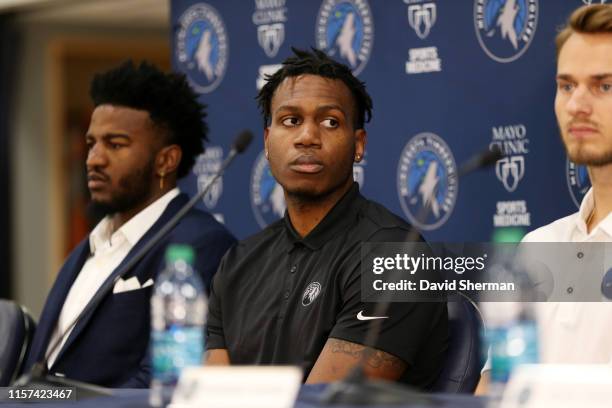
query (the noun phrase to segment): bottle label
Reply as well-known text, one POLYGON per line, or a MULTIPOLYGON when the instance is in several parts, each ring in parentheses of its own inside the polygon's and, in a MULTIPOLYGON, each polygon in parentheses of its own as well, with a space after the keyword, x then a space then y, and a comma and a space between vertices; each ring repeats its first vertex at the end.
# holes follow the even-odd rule
POLYGON ((183 368, 191 366, 198 366, 202 364, 204 344, 203 327, 196 327, 172 326, 165 330, 154 330, 152 334, 152 343, 153 341, 152 353, 153 379, 154 379, 166 384, 176 384, 183 368))

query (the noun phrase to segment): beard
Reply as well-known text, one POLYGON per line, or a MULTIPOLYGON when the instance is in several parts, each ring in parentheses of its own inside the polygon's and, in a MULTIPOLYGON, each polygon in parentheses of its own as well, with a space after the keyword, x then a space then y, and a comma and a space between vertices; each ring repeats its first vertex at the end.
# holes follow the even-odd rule
POLYGON ((597 152, 589 151, 583 144, 579 144, 576 146, 565 146, 567 154, 570 160, 576 164, 580 165, 584 165, 597 167, 612 164, 612 145, 609 150, 605 150, 597 152))
POLYGON ((111 193, 111 197, 109 200, 99 201, 92 199, 88 206, 87 212, 92 219, 97 221, 108 215, 127 211, 137 207, 148 200, 151 195, 151 182, 154 172, 154 162, 152 158, 144 166, 121 178, 118 183, 119 187, 111 193))

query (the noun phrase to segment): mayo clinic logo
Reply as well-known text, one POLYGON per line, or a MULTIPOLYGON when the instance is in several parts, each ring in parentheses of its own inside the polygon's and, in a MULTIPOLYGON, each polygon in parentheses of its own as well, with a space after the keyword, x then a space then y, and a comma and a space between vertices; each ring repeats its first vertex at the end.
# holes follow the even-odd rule
MULTIPOLYGON (((197 188, 199 193, 205 188, 206 188, 220 169, 223 161, 223 149, 218 146, 208 146, 204 153, 198 156, 192 170, 197 179, 197 188)), ((208 209, 213 209, 216 205, 223 191, 223 178, 219 177, 214 183, 207 194, 206 193, 202 199, 204 204, 208 209)))
POLYGON ((514 61, 521 57, 528 48, 536 32, 538 16, 538 0, 474 0, 474 18, 476 34, 481 47, 488 56, 497 62, 506 63, 514 61))
POLYGON ((202 93, 208 93, 216 89, 221 82, 227 69, 229 49, 227 33, 224 23, 218 12, 211 6, 205 3, 197 3, 186 10, 179 19, 179 26, 176 36, 176 54, 178 68, 187 75, 189 81, 196 91, 202 93))
POLYGON ((250 187, 251 206, 257 222, 262 229, 268 225, 283 217, 286 207, 283 190, 281 185, 277 183, 270 170, 264 151, 262 151, 258 156, 252 171, 250 187))
POLYGON ((579 165, 572 162, 568 159, 566 162, 566 176, 568 188, 572 199, 578 209, 584 197, 590 188, 591 184, 586 165, 579 165))
POLYGON ((284 41, 285 37, 285 26, 284 24, 287 20, 286 14, 287 14, 286 0, 255 0, 255 5, 256 9, 252 17, 252 21, 257 27, 257 37, 260 46, 269 58, 275 57, 284 41))
POLYGON ((527 127, 523 124, 515 124, 517 125, 499 126, 492 128, 492 139, 488 148, 492 151, 495 147, 505 156, 496 162, 495 171, 496 176, 508 192, 514 192, 525 175, 525 157, 529 152, 529 145, 530 141, 527 135, 527 127))
POLYGON ((400 203, 405 214, 413 225, 424 230, 435 230, 444 224, 452 212, 456 202, 458 191, 457 168, 454 157, 449 147, 442 138, 432 133, 420 133, 410 139, 403 149, 397 169, 397 186, 400 203))
POLYGON ((520 181, 523 177, 525 172, 525 162, 523 156, 513 156, 511 157, 505 157, 497 161, 495 168, 496 176, 508 192, 512 192, 516 190, 520 181))
POLYGON ((414 4, 410 4, 415 2, 415 0, 404 0, 405 3, 409 4, 407 12, 409 25, 413 28, 418 37, 423 40, 429 35, 431 29, 436 22, 437 12, 436 3, 414 4))
POLYGON ((374 25, 371 11, 367 0, 324 0, 318 12, 315 34, 317 47, 336 59, 346 63, 352 70, 354 75, 358 75, 366 66, 372 51, 374 36, 374 25))

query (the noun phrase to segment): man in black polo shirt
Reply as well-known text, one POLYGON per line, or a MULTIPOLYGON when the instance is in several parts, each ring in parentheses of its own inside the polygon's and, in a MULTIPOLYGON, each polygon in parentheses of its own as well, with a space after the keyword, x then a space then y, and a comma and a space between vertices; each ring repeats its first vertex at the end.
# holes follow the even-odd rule
POLYGON ((207 342, 207 364, 289 364, 303 366, 305 381, 310 383, 335 381, 344 378, 359 361, 364 352, 370 352, 364 368, 367 376, 405 382, 425 389, 429 387, 439 374, 447 346, 448 336, 446 303, 393 303, 385 316, 372 316, 375 304, 362 302, 360 274, 361 242, 403 242, 409 235, 410 225, 381 206, 362 197, 352 175, 353 162, 362 160, 366 142, 364 124, 371 116, 372 103, 363 83, 354 77, 348 67, 332 60, 320 51, 309 52, 294 50, 295 56, 284 61, 282 68, 269 78, 258 97, 264 120, 265 151, 273 175, 283 188, 287 207, 285 217, 259 233, 241 242, 226 254, 215 277, 211 292, 207 342), (372 318, 383 318, 381 333, 374 349, 369 351, 362 344, 372 318))

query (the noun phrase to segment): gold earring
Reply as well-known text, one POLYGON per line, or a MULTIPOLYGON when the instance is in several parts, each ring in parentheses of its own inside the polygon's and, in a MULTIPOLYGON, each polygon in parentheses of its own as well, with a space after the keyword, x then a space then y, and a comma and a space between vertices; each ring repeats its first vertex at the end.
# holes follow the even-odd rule
POLYGON ((164 186, 164 181, 165 173, 162 171, 160 175, 160 190, 163 190, 164 186))
POLYGON ((358 162, 361 160, 361 155, 359 154, 358 153, 355 157, 355 161, 358 162))
POLYGON ((266 149, 265 151, 265 155, 266 159, 269 159, 269 153, 266 149))

